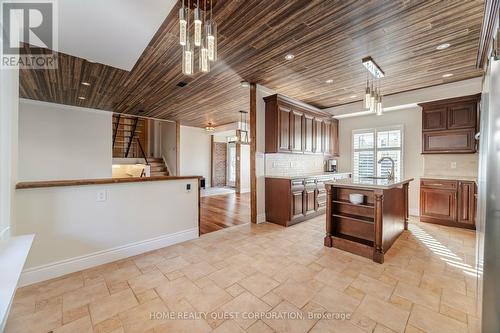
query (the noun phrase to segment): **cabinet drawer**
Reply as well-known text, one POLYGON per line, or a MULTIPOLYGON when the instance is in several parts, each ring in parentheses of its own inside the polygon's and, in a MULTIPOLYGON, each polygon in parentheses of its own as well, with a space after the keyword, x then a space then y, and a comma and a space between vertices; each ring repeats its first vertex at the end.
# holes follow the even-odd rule
POLYGON ((422 137, 423 141, 423 154, 442 153, 474 153, 476 144, 474 136, 475 136, 475 129, 461 129, 459 130, 451 130, 428 132, 424 132, 422 137))
POLYGON ((453 190, 457 190, 458 186, 458 182, 454 180, 450 180, 430 179, 421 179, 421 187, 427 188, 446 189, 453 190))

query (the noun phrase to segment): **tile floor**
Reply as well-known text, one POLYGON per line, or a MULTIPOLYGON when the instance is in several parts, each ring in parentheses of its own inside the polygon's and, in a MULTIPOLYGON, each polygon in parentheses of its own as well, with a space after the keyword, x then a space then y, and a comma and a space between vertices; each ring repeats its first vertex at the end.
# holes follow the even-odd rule
POLYGON ((323 216, 286 229, 272 224, 244 225, 218 231, 198 239, 19 289, 16 295, 6 329, 6 333, 21 332, 39 333, 86 332, 106 333, 131 332, 339 332, 437 332, 441 333, 477 332, 474 266, 475 233, 471 231, 420 223, 414 220, 388 253, 385 264, 381 265, 336 249, 323 247, 323 216), (168 319, 179 314, 186 316, 181 320, 168 319))

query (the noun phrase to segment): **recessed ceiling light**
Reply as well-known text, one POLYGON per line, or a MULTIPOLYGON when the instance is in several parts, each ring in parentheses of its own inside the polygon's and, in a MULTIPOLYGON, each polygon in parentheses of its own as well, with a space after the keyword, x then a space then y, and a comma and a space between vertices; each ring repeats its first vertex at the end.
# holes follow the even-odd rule
POLYGON ((295 56, 292 54, 287 54, 285 57, 286 60, 293 60, 295 56))
POLYGON ((447 73, 441 76, 444 78, 447 78, 453 76, 453 74, 451 73, 447 73))
POLYGON ((82 96, 79 96, 78 99, 83 100, 87 99, 86 98, 82 96))
POLYGON ((250 87, 249 86, 249 83, 246 81, 241 81, 240 83, 241 87, 246 88, 250 87))
POLYGON ((442 50, 446 49, 452 45, 448 43, 444 43, 439 45, 435 48, 438 50, 442 50))
POLYGON ((331 79, 329 79, 325 81, 325 83, 330 84, 334 83, 333 82, 333 80, 331 79))
POLYGON ((81 84, 86 86, 90 86, 91 84, 88 82, 82 81, 81 84))
POLYGON ((358 96, 354 94, 355 95, 351 95, 350 98, 356 98, 358 96))

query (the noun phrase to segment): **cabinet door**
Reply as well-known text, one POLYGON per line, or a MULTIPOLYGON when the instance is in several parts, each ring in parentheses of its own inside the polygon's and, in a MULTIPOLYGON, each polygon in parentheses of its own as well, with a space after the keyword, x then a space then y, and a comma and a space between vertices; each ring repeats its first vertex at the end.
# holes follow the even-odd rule
POLYGON ((420 213, 422 217, 426 217, 438 219, 446 221, 454 222, 456 221, 457 203, 457 193, 455 190, 451 190, 428 188, 421 188, 420 195, 420 213))
POLYGON ((425 108, 422 110, 423 114, 422 121, 422 131, 431 130, 445 130, 447 127, 447 109, 444 105, 443 107, 425 108))
POLYGON ((332 120, 331 139, 331 154, 334 156, 339 156, 339 122, 337 119, 333 119, 335 120, 332 120))
POLYGON ((292 192, 292 197, 291 208, 292 206, 291 213, 292 213, 291 220, 293 220, 302 217, 304 214, 304 191, 302 190, 303 191, 298 191, 292 192))
POLYGON ((329 121, 324 121, 323 124, 323 152, 326 154, 331 155, 331 122, 329 121))
POLYGON ((304 121, 303 142, 303 151, 307 153, 312 153, 313 151, 313 124, 314 120, 312 116, 304 115, 304 121))
POLYGON ((291 136, 291 110, 288 108, 279 105, 279 123, 278 127, 279 131, 279 151, 291 151, 291 144, 290 140, 291 136))
POLYGON ((292 114, 292 139, 293 137, 292 144, 292 150, 295 152, 301 152, 302 150, 303 127, 303 114, 295 111, 292 114))
POLYGON ((450 130, 442 131, 423 132, 422 140, 423 139, 422 153, 474 153, 476 150, 475 137, 474 139, 475 129, 469 129, 450 130))
POLYGON ((323 144, 322 146, 323 138, 323 131, 322 120, 320 119, 314 119, 313 134, 314 132, 313 138, 314 136, 313 147, 313 152, 318 154, 323 153, 323 144))
POLYGON ((475 215, 475 182, 465 182, 459 181, 458 206, 458 222, 467 224, 474 225, 475 215))
POLYGON ((449 106, 448 111, 448 129, 474 128, 476 128, 476 116, 477 118, 476 106, 477 106, 476 102, 470 102, 468 103, 458 103, 454 105, 449 106))
POLYGON ((304 194, 305 194, 305 204, 304 211, 305 215, 307 215, 315 212, 316 210, 316 188, 314 187, 306 187, 304 194))

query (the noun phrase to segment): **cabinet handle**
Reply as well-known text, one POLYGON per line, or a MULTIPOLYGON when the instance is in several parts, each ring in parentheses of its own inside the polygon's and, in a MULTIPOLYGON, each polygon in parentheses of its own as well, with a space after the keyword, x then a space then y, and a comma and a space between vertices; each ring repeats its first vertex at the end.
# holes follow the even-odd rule
POLYGON ((443 184, 439 183, 435 183, 431 184, 426 184, 429 186, 443 186, 443 184))

